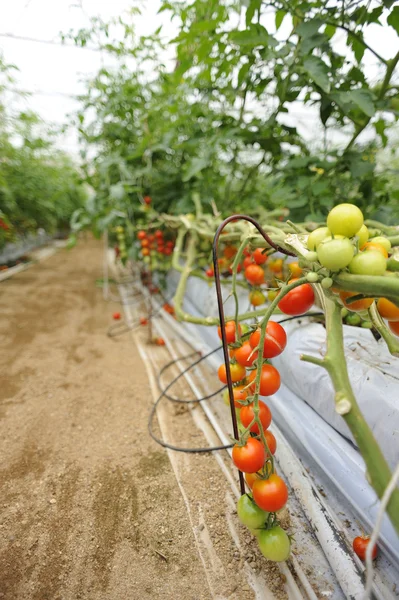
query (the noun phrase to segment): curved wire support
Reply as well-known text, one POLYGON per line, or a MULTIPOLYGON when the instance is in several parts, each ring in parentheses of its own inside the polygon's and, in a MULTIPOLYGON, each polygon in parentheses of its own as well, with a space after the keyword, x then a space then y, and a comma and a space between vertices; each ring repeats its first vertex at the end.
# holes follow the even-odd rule
MULTIPOLYGON (((215 282, 222 339, 224 359, 226 368, 227 384, 229 392, 229 399, 233 429, 234 438, 238 440, 239 435, 236 412, 235 410, 233 389, 231 376, 228 346, 226 338, 225 325, 225 317, 224 313, 222 292, 220 280, 220 275, 218 259, 218 244, 220 235, 226 225, 234 221, 241 220, 246 220, 256 227, 256 228, 268 244, 276 250, 290 256, 297 256, 290 252, 275 244, 254 218, 241 214, 237 214, 229 217, 222 222, 219 226, 214 237, 213 244, 213 256, 214 274, 215 282)), ((243 473, 239 470, 239 478, 241 494, 245 494, 245 485, 243 473)))

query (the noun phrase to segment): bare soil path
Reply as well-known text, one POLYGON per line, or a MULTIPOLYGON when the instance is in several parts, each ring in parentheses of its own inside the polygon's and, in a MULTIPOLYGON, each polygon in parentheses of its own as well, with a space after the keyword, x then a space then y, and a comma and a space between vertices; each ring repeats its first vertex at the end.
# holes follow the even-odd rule
POLYGON ((185 506, 166 453, 147 436, 147 416, 152 397, 144 365, 129 336, 121 336, 117 341, 107 338, 105 333, 116 305, 108 305, 103 301, 101 289, 95 287, 95 279, 101 276, 102 245, 98 242, 85 241, 71 251, 62 250, 41 264, 0 283, 0 598, 8 600, 131 600, 140 599, 207 600, 211 597, 201 561, 197 553, 185 506))

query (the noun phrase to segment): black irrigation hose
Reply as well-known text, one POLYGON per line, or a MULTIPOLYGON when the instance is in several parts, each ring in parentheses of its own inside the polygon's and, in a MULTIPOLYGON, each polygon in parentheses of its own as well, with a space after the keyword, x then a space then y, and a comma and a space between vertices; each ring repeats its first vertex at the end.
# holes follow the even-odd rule
MULTIPOLYGON (((186 400, 170 397, 168 397, 166 393, 184 374, 214 353, 220 350, 220 345, 195 361, 187 367, 172 380, 162 392, 152 407, 148 421, 148 431, 153 440, 165 448, 179 452, 192 453, 206 453, 231 448, 234 444, 216 446, 214 447, 186 448, 178 447, 163 441, 154 434, 153 429, 153 422, 156 410, 158 405, 163 398, 166 397, 170 400, 182 404, 189 404, 204 401, 214 396, 222 391, 225 387, 222 388, 209 395, 199 399, 186 400)), ((194 356, 200 353, 196 351, 185 356, 177 358, 170 362, 162 368, 158 375, 157 380, 160 387, 160 378, 163 372, 177 362, 194 356)))
MULTIPOLYGON (((187 367, 180 373, 162 390, 161 377, 164 372, 179 361, 189 359, 201 353, 196 351, 184 356, 174 359, 162 367, 156 378, 158 386, 161 390, 161 394, 152 407, 148 421, 148 431, 153 440, 163 447, 179 452, 196 453, 204 453, 231 448, 234 444, 213 447, 201 448, 182 448, 165 442, 156 436, 153 431, 153 421, 157 407, 164 397, 172 402, 183 404, 190 404, 207 400, 222 392, 226 387, 226 385, 211 394, 198 399, 187 400, 170 396, 167 392, 182 376, 202 361, 223 348, 219 346, 202 356, 187 367)), ((306 317, 323 316, 323 312, 316 312, 303 315, 288 317, 279 321, 280 323, 306 317)))
MULTIPOLYGON (((183 404, 191 404, 205 401, 222 392, 226 387, 226 385, 211 394, 203 397, 189 400, 174 397, 166 393, 183 375, 216 352, 221 350, 223 346, 218 346, 203 356, 199 351, 192 352, 186 355, 172 360, 163 367, 158 373, 156 378, 158 386, 161 390, 161 394, 153 405, 148 420, 148 430, 151 437, 158 444, 165 448, 179 452, 194 453, 204 453, 229 449, 235 444, 223 445, 214 447, 198 448, 182 448, 165 442, 156 436, 153 431, 153 422, 157 407, 163 398, 165 398, 172 402, 183 404), (191 358, 199 354, 201 356, 181 372, 162 390, 161 378, 164 372, 179 361, 191 358)), ((324 316, 324 312, 314 312, 301 315, 291 316, 280 320, 279 323, 288 322, 292 320, 299 320, 303 318, 324 316)))

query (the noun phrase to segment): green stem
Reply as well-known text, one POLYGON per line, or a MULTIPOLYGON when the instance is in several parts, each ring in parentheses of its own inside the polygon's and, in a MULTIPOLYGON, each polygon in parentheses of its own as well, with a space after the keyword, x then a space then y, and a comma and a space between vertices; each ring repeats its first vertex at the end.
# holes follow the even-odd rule
POLYGON ((358 292, 362 294, 366 297, 385 297, 397 304, 399 303, 399 278, 394 277, 359 275, 354 275, 347 273, 342 273, 333 277, 334 285, 338 286, 344 290, 349 291, 358 292))
POLYGON ((377 330, 386 343, 389 351, 394 357, 399 357, 399 338, 391 333, 384 322, 379 313, 377 307, 375 303, 373 303, 370 308, 368 312, 373 325, 377 330))
MULTIPOLYGON (((377 494, 378 498, 381 498, 391 478, 391 472, 379 446, 358 405, 350 383, 344 351, 343 332, 341 313, 341 308, 333 299, 325 298, 326 315, 327 349, 324 359, 320 360, 313 357, 303 355, 300 359, 323 367, 328 371, 334 387, 336 411, 343 417, 355 440, 365 462, 367 470, 367 478, 377 494)), ((399 488, 392 495, 387 508, 387 512, 395 528, 399 534, 399 488)))

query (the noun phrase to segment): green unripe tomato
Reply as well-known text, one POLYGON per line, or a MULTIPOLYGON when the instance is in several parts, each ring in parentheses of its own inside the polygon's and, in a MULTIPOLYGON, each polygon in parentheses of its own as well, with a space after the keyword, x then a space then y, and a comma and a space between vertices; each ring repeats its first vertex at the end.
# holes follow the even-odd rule
POLYGON ((384 247, 388 253, 391 251, 392 245, 391 247, 391 242, 385 237, 381 236, 377 236, 377 237, 371 239, 370 241, 373 243, 377 243, 384 247))
POLYGON ((146 264, 150 264, 150 262, 151 260, 149 256, 144 256, 143 258, 143 262, 146 264))
POLYGON ((124 228, 122 226, 118 226, 115 228, 115 232, 119 234, 120 234, 124 232, 124 228))
POLYGON ((399 254, 394 254, 393 256, 389 257, 387 263, 387 267, 390 271, 394 271, 395 272, 399 271, 399 254))
POLYGON ((369 232, 367 227, 363 224, 359 231, 356 234, 359 240, 359 248, 362 248, 369 238, 369 232))
POLYGON ((260 550, 264 557, 275 562, 282 562, 287 560, 290 554, 291 545, 290 540, 287 534, 279 525, 269 530, 262 530, 258 533, 257 538, 260 550))
POLYGON ((316 283, 319 279, 319 277, 317 273, 313 272, 309 272, 306 276, 306 278, 309 282, 310 283, 316 283))
POLYGON ((327 218, 327 225, 333 235, 342 235, 349 238, 355 236, 356 234, 361 228, 363 224, 363 215, 360 209, 355 205, 347 203, 343 203, 334 207, 330 212, 327 218))
POLYGON ((362 321, 361 326, 363 328, 368 329, 372 329, 373 327, 373 323, 371 321, 365 320, 366 321, 362 321))
POLYGON ((358 326, 361 322, 361 317, 356 313, 349 313, 346 318, 345 320, 346 324, 353 326, 358 326))
POLYGON ((307 241, 307 248, 312 251, 317 250, 317 246, 327 237, 331 236, 331 233, 328 227, 320 227, 309 234, 307 241))
POLYGON ((251 330, 250 326, 246 323, 241 323, 241 335, 243 335, 247 333, 251 330))
POLYGON ((344 307, 341 310, 341 317, 344 319, 349 313, 348 309, 344 307))
POLYGON ((333 238, 335 239, 327 238, 319 244, 317 251, 318 259, 321 265, 332 271, 337 271, 347 267, 353 258, 354 254, 354 248, 351 242, 348 238, 333 238))
POLYGON ((317 253, 313 251, 309 251, 305 256, 306 260, 309 262, 316 262, 318 259, 317 253))
POLYGON ((329 277, 326 277, 322 279, 321 284, 324 289, 328 289, 332 287, 333 283, 333 279, 329 277))
POLYGON ((384 275, 386 270, 387 262, 380 252, 372 250, 358 253, 352 260, 349 265, 349 270, 352 274, 377 276, 384 275))
POLYGON ((240 497, 237 503, 237 513, 241 523, 251 529, 256 529, 260 528, 265 525, 268 517, 268 513, 264 511, 256 505, 251 495, 249 494, 245 494, 240 497))

